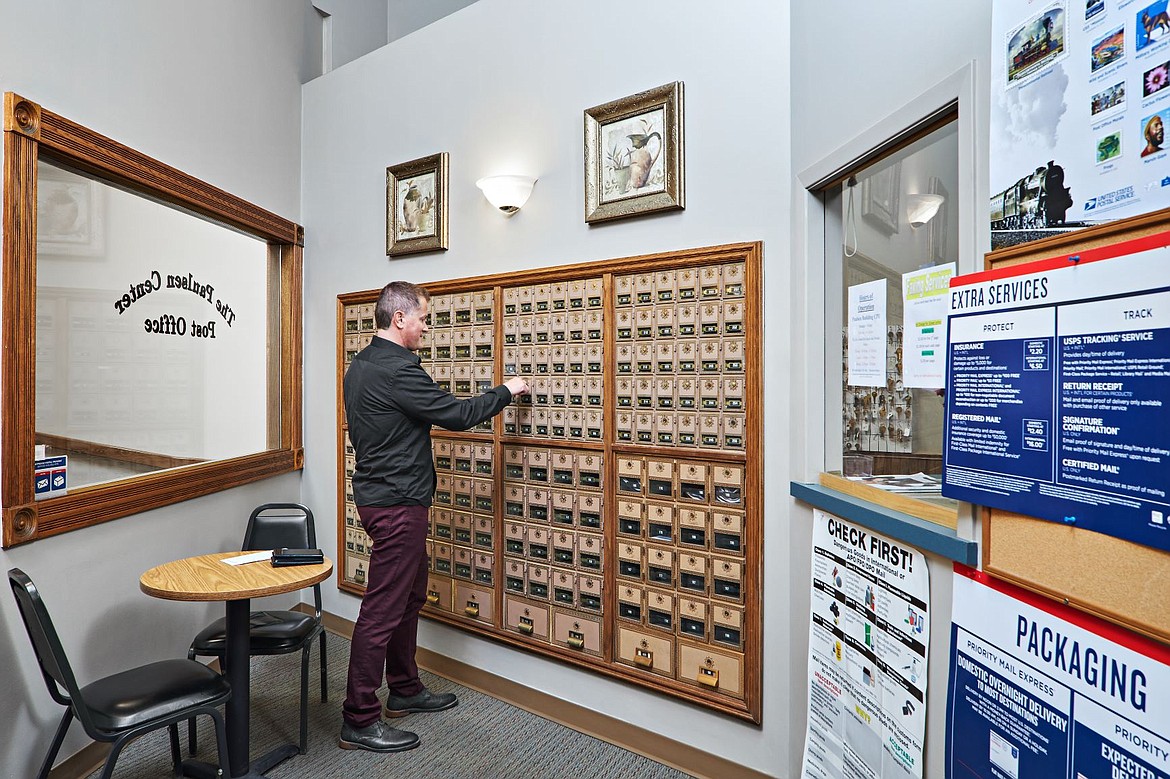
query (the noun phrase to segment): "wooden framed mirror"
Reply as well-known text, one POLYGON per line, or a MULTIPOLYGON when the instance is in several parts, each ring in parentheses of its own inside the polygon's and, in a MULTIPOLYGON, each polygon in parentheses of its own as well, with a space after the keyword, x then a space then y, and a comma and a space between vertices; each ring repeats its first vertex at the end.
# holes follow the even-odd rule
POLYGON ((177 502, 303 467, 301 395, 303 231, 302 227, 101 135, 13 93, 4 94, 3 275, 3 308, 0 431, 0 501, 3 507, 4 548, 177 502))

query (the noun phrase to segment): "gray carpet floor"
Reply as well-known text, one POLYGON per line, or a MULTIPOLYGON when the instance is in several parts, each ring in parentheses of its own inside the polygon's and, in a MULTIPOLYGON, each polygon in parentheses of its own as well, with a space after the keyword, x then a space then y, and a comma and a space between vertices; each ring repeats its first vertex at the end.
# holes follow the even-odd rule
MULTIPOLYGON (((350 642, 331 633, 328 638, 329 702, 320 702, 318 645, 314 646, 310 662, 309 743, 307 754, 295 756, 269 771, 268 779, 305 779, 393 777, 403 779, 683 779, 686 774, 426 672, 421 676, 427 687, 437 692, 457 692, 460 704, 445 712, 409 715, 391 724, 419 733, 423 745, 406 753, 382 754, 338 749, 337 742, 350 642)), ((300 654, 251 659, 251 721, 252 755, 260 755, 281 743, 297 742, 299 731, 299 694, 300 654)), ((126 747, 118 762, 114 779, 157 779, 172 775, 166 729, 151 733, 126 747)), ((207 717, 198 726, 199 759, 215 760, 215 740, 207 717)), ((186 757, 186 726, 179 728, 186 757)))

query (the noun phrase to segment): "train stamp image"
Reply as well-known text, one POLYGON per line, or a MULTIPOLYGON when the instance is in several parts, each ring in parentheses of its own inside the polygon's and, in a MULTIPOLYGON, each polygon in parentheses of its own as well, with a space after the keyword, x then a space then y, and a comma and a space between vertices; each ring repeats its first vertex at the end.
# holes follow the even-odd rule
POLYGON ((1056 62, 1066 52, 1066 14, 1063 4, 1056 4, 1033 19, 1019 26, 1008 34, 1007 55, 1007 81, 1010 86, 1056 62))
POLYGON ((1026 230, 1064 225, 1067 211, 1073 204, 1070 189, 1064 186, 1064 168, 1050 160, 1046 166, 1038 167, 1033 173, 1026 175, 1003 191, 993 195, 990 200, 990 218, 992 230, 1026 230))
POLYGON ((1125 30, 1123 26, 1109 33, 1098 40, 1091 47, 1090 71, 1094 73, 1125 58, 1125 30))

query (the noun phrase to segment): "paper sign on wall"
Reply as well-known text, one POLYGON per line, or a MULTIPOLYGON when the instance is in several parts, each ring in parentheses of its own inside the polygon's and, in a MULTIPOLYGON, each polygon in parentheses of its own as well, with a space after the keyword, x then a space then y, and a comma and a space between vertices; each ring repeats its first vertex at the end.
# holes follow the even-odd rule
POLYGON ((946 319, 949 308, 949 281, 956 271, 955 262, 903 273, 904 326, 903 331, 903 383, 905 387, 936 389, 945 387, 946 357, 946 319))
POLYGON ((848 370, 847 385, 852 386, 886 386, 887 307, 886 298, 886 280, 881 279, 848 288, 848 370))

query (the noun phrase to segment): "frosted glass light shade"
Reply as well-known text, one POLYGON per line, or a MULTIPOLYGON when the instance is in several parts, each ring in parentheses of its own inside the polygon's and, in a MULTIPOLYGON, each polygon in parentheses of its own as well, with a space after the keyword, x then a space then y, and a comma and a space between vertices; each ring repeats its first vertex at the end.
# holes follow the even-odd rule
POLYGON ((498 175, 479 179, 476 183, 491 204, 509 216, 515 213, 527 202, 532 190, 536 179, 530 177, 518 175, 498 175))
POLYGON ((907 197, 907 220, 912 228, 917 228, 923 226, 935 216, 944 201, 944 196, 936 194, 912 194, 907 197))

